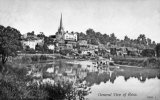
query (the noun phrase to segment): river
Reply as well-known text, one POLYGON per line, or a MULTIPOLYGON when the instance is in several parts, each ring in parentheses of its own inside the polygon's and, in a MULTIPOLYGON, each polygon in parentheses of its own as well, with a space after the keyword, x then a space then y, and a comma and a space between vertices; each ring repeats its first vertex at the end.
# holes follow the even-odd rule
MULTIPOLYGON (((56 61, 56 62, 48 64, 44 64, 42 65, 45 69, 47 65, 53 68, 53 72, 51 76, 52 77, 53 77, 54 81, 68 81, 80 84, 81 83, 85 83, 86 86, 90 88, 90 92, 85 96, 86 100, 160 100, 160 95, 159 97, 160 91, 160 70, 158 69, 143 68, 127 67, 121 66, 117 68, 114 68, 110 70, 105 69, 96 69, 98 68, 93 65, 93 67, 91 61, 56 61)), ((45 76, 48 77, 50 76, 45 76)))

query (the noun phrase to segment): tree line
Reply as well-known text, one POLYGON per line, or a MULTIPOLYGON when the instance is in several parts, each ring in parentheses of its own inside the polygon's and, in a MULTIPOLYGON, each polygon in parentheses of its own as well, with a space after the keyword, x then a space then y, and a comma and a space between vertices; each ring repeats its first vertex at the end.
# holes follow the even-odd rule
POLYGON ((100 32, 96 32, 92 29, 89 29, 85 32, 87 33, 81 33, 83 32, 78 33, 78 37, 80 40, 83 39, 88 41, 88 43, 98 45, 100 43, 105 45, 109 44, 108 43, 112 45, 116 45, 122 47, 133 47, 139 49, 154 48, 155 48, 156 44, 156 42, 151 40, 151 39, 146 37, 144 34, 140 34, 137 38, 138 39, 132 39, 127 36, 123 37, 125 38, 121 40, 116 37, 115 34, 116 33, 111 33, 110 35, 106 34, 101 34, 100 32))
POLYGON ((123 38, 125 39, 118 39, 115 35, 115 33, 111 33, 110 35, 106 34, 101 34, 100 32, 96 32, 92 29, 89 29, 85 32, 87 33, 78 33, 78 39, 81 40, 87 40, 89 44, 98 45, 98 44, 102 44, 108 46, 108 47, 112 45, 116 45, 118 47, 128 47, 135 48, 139 50, 143 50, 142 51, 141 55, 147 57, 151 57, 157 55, 159 58, 160 54, 159 52, 160 46, 159 46, 160 44, 156 44, 156 42, 151 40, 151 39, 146 37, 145 34, 141 34, 135 39, 129 38, 127 35, 123 38))

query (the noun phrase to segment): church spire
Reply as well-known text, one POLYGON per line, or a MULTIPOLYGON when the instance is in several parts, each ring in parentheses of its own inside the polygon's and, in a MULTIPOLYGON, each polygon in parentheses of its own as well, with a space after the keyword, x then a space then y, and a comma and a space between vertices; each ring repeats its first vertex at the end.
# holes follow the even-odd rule
POLYGON ((62 12, 61 15, 60 24, 60 28, 64 27, 62 25, 62 12))
POLYGON ((62 18, 62 14, 61 12, 60 24, 58 31, 59 33, 63 34, 64 30, 63 27, 62 18))

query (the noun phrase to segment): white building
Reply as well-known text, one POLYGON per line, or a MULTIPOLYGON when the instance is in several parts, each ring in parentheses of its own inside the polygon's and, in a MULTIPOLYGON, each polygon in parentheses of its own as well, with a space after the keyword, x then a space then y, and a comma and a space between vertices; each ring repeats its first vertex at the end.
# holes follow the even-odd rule
POLYGON ((48 49, 53 50, 55 49, 55 45, 54 44, 50 44, 49 46, 48 44, 48 49))
POLYGON ((77 34, 75 33, 70 33, 66 32, 64 35, 64 40, 77 41, 77 34))
POLYGON ((44 43, 44 39, 34 39, 30 40, 22 40, 22 44, 24 49, 27 45, 28 46, 33 49, 35 50, 36 45, 38 44, 39 45, 43 45, 44 43))
POLYGON ((95 55, 95 51, 94 50, 86 49, 87 50, 82 50, 81 54, 83 55, 87 55, 89 53, 93 55, 95 55))

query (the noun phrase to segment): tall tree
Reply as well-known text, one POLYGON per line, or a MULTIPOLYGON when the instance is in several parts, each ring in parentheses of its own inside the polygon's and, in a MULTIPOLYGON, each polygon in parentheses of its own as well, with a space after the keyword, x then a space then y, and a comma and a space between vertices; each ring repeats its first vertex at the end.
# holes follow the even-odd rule
POLYGON ((140 34, 138 38, 137 39, 137 40, 140 44, 147 45, 147 43, 146 36, 144 34, 140 34))
POLYGON ((116 44, 116 40, 117 38, 113 32, 111 35, 110 33, 110 42, 115 45, 116 44))
POLYGON ((157 57, 160 57, 160 43, 158 43, 155 48, 157 57))
POLYGON ((124 45, 128 47, 132 46, 131 45, 131 42, 129 37, 127 36, 125 36, 124 39, 124 45))
POLYGON ((41 33, 37 34, 37 37, 41 38, 45 38, 46 37, 43 32, 39 32, 41 33))
POLYGON ((127 35, 124 37, 124 41, 125 41, 129 42, 130 40, 130 39, 127 35))
POLYGON ((78 33, 78 40, 86 40, 87 39, 86 34, 83 33, 83 32, 79 32, 81 33, 78 33))
POLYGON ((5 26, 0 25, 0 55, 2 63, 2 64, 6 64, 5 63, 7 60, 8 56, 15 56, 17 54, 16 51, 21 49, 22 48, 21 45, 20 41, 21 37, 21 36, 20 32, 16 29, 13 28, 9 26, 7 27, 3 27, 5 26))
POLYGON ((151 41, 152 42, 150 38, 147 38, 147 44, 150 48, 151 45, 151 41))

